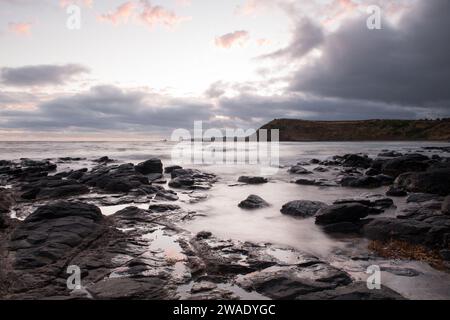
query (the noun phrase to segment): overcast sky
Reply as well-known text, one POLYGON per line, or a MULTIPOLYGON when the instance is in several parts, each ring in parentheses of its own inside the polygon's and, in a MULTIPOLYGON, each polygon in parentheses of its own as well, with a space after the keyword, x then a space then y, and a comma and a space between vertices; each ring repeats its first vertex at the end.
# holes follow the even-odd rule
POLYGON ((166 137, 176 128, 192 129, 194 120, 202 120, 207 127, 255 128, 275 118, 293 118, 331 120, 388 118, 407 119, 450 117, 450 0, 229 0, 223 1, 201 0, 38 0, 0 0, 0 140, 58 139, 153 138, 166 137), (371 4, 381 8, 381 29, 367 28, 368 8, 371 4), (81 10, 81 28, 73 30, 67 27, 67 20, 74 17, 66 11, 74 5, 81 10))

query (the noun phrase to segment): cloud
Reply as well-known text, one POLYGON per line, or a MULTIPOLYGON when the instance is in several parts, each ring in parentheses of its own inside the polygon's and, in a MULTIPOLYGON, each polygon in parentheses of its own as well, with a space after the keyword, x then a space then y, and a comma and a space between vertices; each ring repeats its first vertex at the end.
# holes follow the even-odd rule
POLYGON ((68 64, 64 65, 42 65, 26 66, 14 68, 7 68, 7 67, 0 69, 0 79, 3 84, 13 86, 36 86, 55 85, 64 84, 78 75, 89 72, 87 68, 81 65, 75 64, 68 64))
POLYGON ((118 130, 125 132, 150 132, 154 130, 182 128, 191 128, 194 121, 199 120, 206 121, 214 115, 210 104, 193 99, 180 99, 147 92, 143 90, 124 90, 114 86, 97 86, 88 91, 70 96, 57 98, 40 104, 32 111, 0 110, 0 128, 15 129, 21 129, 29 131, 58 131, 65 130, 77 132, 89 130, 93 131, 118 130))
POLYGON ((16 22, 10 22, 8 25, 9 31, 15 33, 19 35, 27 35, 31 34, 31 31, 32 23, 24 22, 20 22, 14 23, 16 22))
POLYGON ((295 29, 293 33, 293 38, 290 45, 285 48, 276 51, 263 56, 261 58, 281 58, 283 57, 291 59, 299 59, 308 53, 313 49, 319 46, 324 40, 324 33, 321 27, 317 24, 307 18, 302 18, 297 24, 295 29))
POLYGON ((151 28, 155 27, 157 25, 163 25, 167 27, 174 27, 183 22, 192 19, 189 17, 182 17, 177 15, 172 11, 165 8, 159 5, 152 5, 150 1, 146 0, 142 0, 138 2, 132 1, 126 2, 117 7, 115 10, 99 16, 98 17, 100 21, 105 21, 110 22, 116 25, 120 23, 127 23, 130 21, 143 24, 151 28))
POLYGON ((141 0, 142 10, 139 16, 140 20, 145 24, 151 28, 159 24, 164 25, 168 27, 172 27, 176 26, 182 22, 192 19, 189 17, 181 17, 177 15, 172 11, 168 10, 161 6, 157 5, 153 6, 149 1, 145 0, 141 0))
MULTIPOLYGON (((366 16, 344 23, 337 31, 326 36, 321 45, 322 56, 314 62, 299 69, 292 77, 290 89, 295 92, 307 92, 318 96, 377 101, 387 103, 422 106, 446 101, 449 109, 450 91, 448 87, 450 80, 450 27, 450 2, 445 0, 419 1, 395 26, 383 20, 383 28, 379 30, 369 30, 366 26, 366 16)), ((293 58, 301 57, 302 51, 296 53, 296 40, 288 51, 293 58)))
POLYGON ((215 45, 219 47, 228 49, 237 44, 241 45, 247 41, 249 37, 249 32, 244 30, 238 30, 240 31, 236 31, 222 35, 223 36, 216 37, 215 41, 215 45))
POLYGON ((122 22, 126 23, 133 14, 133 12, 136 6, 132 1, 128 1, 118 6, 114 11, 104 14, 100 15, 99 18, 102 21, 108 21, 116 25, 122 22))

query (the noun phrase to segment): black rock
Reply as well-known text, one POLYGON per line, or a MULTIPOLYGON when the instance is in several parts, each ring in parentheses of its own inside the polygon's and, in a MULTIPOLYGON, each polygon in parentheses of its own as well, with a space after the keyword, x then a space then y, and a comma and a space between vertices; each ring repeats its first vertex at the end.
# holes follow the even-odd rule
POLYGON ((168 166, 164 168, 164 172, 168 174, 169 174, 175 170, 180 169, 182 169, 182 167, 178 165, 173 165, 175 166, 168 166))
POLYGON ((24 220, 12 234, 10 242, 8 246, 11 251, 15 251, 15 265, 17 269, 30 269, 61 261, 62 263, 64 257, 68 256, 73 249, 81 244, 91 235, 100 229, 100 223, 103 219, 100 209, 95 206, 78 202, 58 202, 40 207, 24 220))
POLYGON ((263 177, 253 176, 242 176, 238 178, 238 182, 250 184, 260 184, 267 183, 268 181, 267 179, 263 177))
POLYGON ((387 190, 386 194, 387 196, 398 197, 402 197, 407 196, 407 192, 406 191, 402 189, 397 187, 392 186, 387 190))
POLYGON ((299 165, 293 165, 288 171, 289 173, 296 174, 310 174, 313 173, 299 165))
POLYGON ((145 175, 155 173, 163 173, 163 165, 160 159, 154 158, 138 164, 138 165, 135 166, 135 170, 140 173, 145 175))
POLYGON ((427 233, 431 228, 430 224, 420 221, 408 219, 382 218, 375 219, 363 227, 363 234, 370 239, 375 240, 387 241, 392 239, 404 241, 414 244, 421 244, 425 243, 427 233))
POLYGON ((295 200, 297 201, 292 201, 287 203, 283 205, 280 211, 284 214, 299 217, 305 218, 314 216, 318 210, 326 207, 327 205, 325 203, 317 201, 299 200, 295 200))
POLYGON ((317 213, 315 222, 319 225, 325 225, 332 224, 340 222, 355 222, 359 220, 368 216, 372 208, 366 206, 359 203, 348 203, 346 204, 339 204, 333 205, 320 209, 317 213))
POLYGON ((262 208, 270 206, 265 200, 260 197, 256 195, 249 195, 246 200, 241 201, 238 205, 240 208, 247 209, 255 209, 262 208))
POLYGON ((409 154, 403 156, 388 160, 383 163, 381 167, 381 171, 385 174, 395 177, 403 173, 407 172, 411 172, 422 171, 426 170, 429 166, 428 162, 429 158, 423 155, 419 154, 409 154))
POLYGON ((173 201, 177 201, 179 198, 176 192, 172 190, 161 190, 157 192, 154 199, 157 200, 164 200, 173 201))
POLYGON ((211 237, 212 235, 212 233, 208 231, 201 231, 197 233, 196 236, 197 239, 207 239, 211 237))
POLYGON ((367 155, 352 154, 348 154, 343 156, 343 160, 342 165, 346 167, 367 168, 371 167, 372 161, 367 155))
POLYGON ((167 204, 153 204, 149 206, 149 210, 153 212, 161 212, 174 211, 179 209, 181 208, 177 205, 167 204))
POLYGON ((399 157, 403 156, 403 154, 399 152, 395 151, 384 151, 386 152, 382 152, 378 154, 378 157, 388 157, 392 158, 399 157))
POLYGON ((410 192, 430 193, 445 196, 450 194, 450 168, 446 169, 433 169, 423 172, 412 172, 406 173, 399 175, 395 181, 395 186, 402 188, 410 192))
POLYGON ((106 164, 112 162, 113 162, 115 161, 111 159, 107 156, 103 156, 103 157, 93 160, 93 162, 96 162, 102 164, 106 164))

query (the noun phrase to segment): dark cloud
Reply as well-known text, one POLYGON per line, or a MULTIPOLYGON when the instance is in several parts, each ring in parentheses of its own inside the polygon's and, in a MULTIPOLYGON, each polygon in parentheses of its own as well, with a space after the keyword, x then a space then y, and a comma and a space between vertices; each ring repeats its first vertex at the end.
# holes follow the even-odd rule
POLYGON ((43 65, 27 66, 12 68, 5 67, 0 69, 0 78, 2 83, 13 86, 33 86, 56 85, 63 84, 72 79, 77 75, 89 72, 89 69, 81 65, 75 64, 68 64, 64 65, 43 65))
MULTIPOLYGON (((314 63, 300 69, 292 79, 291 90, 297 92, 308 92, 319 96, 378 101, 398 104, 424 106, 432 102, 450 100, 450 92, 449 88, 450 78, 450 0, 434 0, 432 1, 419 1, 417 5, 408 12, 396 26, 390 25, 384 20, 382 30, 369 30, 366 26, 366 17, 346 23, 338 31, 327 36, 322 45, 323 56, 314 63)), ((295 57, 295 43, 289 51, 295 57)))
POLYGON ((191 128, 194 121, 199 120, 207 121, 212 115, 211 106, 207 104, 187 99, 168 98, 160 95, 147 93, 143 91, 125 91, 113 86, 102 86, 93 88, 88 92, 56 99, 39 105, 36 110, 26 111, 0 110, 0 128, 17 128, 40 131, 65 130, 118 130, 132 132, 138 131, 143 132, 149 132, 156 129, 191 128))
POLYGON ((302 57, 313 49, 319 46, 323 42, 324 38, 324 34, 322 28, 311 20, 307 18, 302 18, 296 25, 296 27, 293 33, 293 39, 291 40, 291 44, 287 47, 268 54, 260 57, 263 58, 283 58, 298 59, 302 57))

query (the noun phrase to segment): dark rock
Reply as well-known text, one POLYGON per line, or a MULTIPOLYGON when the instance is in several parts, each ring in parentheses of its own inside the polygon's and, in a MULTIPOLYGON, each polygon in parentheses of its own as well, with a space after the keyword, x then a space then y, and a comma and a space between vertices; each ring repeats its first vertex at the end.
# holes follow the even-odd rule
POLYGON ((0 188, 0 213, 7 213, 11 210, 10 209, 14 203, 14 199, 10 192, 6 189, 0 188))
POLYGON ((439 253, 441 257, 444 261, 450 261, 450 249, 442 249, 444 250, 440 250, 439 253))
POLYGON ((310 162, 312 164, 319 164, 321 161, 318 159, 311 159, 310 162))
POLYGON ((392 158, 399 157, 403 156, 403 154, 399 152, 395 151, 385 151, 380 153, 379 152, 378 157, 390 157, 392 158))
POLYGON ((267 183, 268 181, 267 179, 263 177, 253 176, 242 176, 238 178, 238 182, 250 184, 260 184, 267 183))
POLYGON ((310 174, 313 173, 299 165, 293 165, 288 171, 289 173, 296 174, 310 174))
POLYGON ((381 169, 383 173, 391 176, 396 177, 401 174, 406 172, 410 172, 423 171, 427 169, 429 165, 428 162, 429 158, 423 155, 419 154, 410 154, 385 161, 382 166, 381 169))
POLYGON ((83 168, 83 169, 76 170, 71 172, 67 177, 67 178, 77 180, 83 177, 83 176, 88 170, 87 168, 83 168))
POLYGON ((24 220, 14 232, 8 245, 11 251, 15 251, 15 265, 17 269, 24 269, 35 268, 54 263, 60 261, 90 236, 100 229, 100 223, 103 217, 99 209, 95 206, 78 202, 58 202, 40 207, 24 220))
POLYGON ((156 158, 154 158, 141 163, 135 166, 135 170, 140 173, 145 175, 155 173, 163 173, 163 166, 161 160, 156 158))
POLYGON ((297 184, 302 185, 318 186, 325 187, 332 186, 336 186, 338 185, 333 182, 331 182, 325 179, 298 179, 294 182, 297 184))
POLYGON ((208 173, 204 173, 198 170, 192 169, 176 169, 171 172, 172 179, 169 183, 169 186, 173 188, 191 189, 192 190, 199 189, 206 190, 211 188, 213 183, 216 181, 216 175, 208 173))
POLYGON ((103 190, 109 192, 125 193, 129 191, 149 184, 148 177, 136 172, 133 164, 123 164, 119 166, 106 166, 96 167, 82 177, 79 181, 86 184, 103 190))
POLYGON ((399 276, 412 277, 418 276, 422 273, 414 269, 408 268, 387 267, 381 267, 381 271, 390 272, 388 273, 394 274, 399 276))
POLYGON ((358 224, 353 222, 341 222, 337 223, 334 223, 323 226, 323 231, 327 233, 341 233, 345 234, 350 233, 358 233, 361 228, 362 227, 358 224))
POLYGON ((299 200, 293 201, 287 203, 283 205, 280 211, 284 214, 299 217, 305 218, 314 216, 318 210, 326 207, 327 205, 325 203, 317 201, 299 200))
POLYGON ((372 221, 363 227, 363 234, 370 239, 375 240, 387 241, 392 239, 404 241, 414 244, 423 244, 426 238, 427 232, 431 229, 431 225, 427 223, 419 221, 407 219, 381 218, 372 221))
POLYGON ((380 171, 378 169, 372 168, 370 168, 366 170, 364 174, 367 176, 375 176, 380 174, 380 171))
POLYGON ((358 203, 349 203, 347 204, 339 204, 333 205, 320 209, 317 213, 315 222, 319 225, 325 225, 337 223, 342 222, 355 222, 359 220, 368 216, 372 208, 358 203))
POLYGON ((278 300, 295 299, 299 299, 308 294, 320 291, 335 289, 337 287, 350 284, 352 281, 348 274, 325 263, 317 263, 305 267, 297 266, 285 266, 269 268, 242 276, 236 281, 238 285, 248 291, 255 291, 265 296, 278 300))
POLYGON ((386 194, 387 196, 398 197, 402 197, 407 196, 407 192, 404 190, 400 188, 393 186, 392 186, 387 190, 386 194))
POLYGON ((395 186, 402 188, 410 192, 430 193, 445 196, 450 193, 450 169, 435 169, 424 172, 420 172, 406 173, 399 175, 395 181, 395 186))
POLYGON ((345 187, 364 188, 377 188, 382 186, 383 182, 375 177, 369 176, 357 177, 349 176, 341 179, 341 185, 345 187))
POLYGON ((371 290, 367 288, 367 282, 356 282, 346 286, 340 286, 335 289, 315 292, 300 297, 301 300, 405 300, 400 294, 387 287, 383 286, 379 290, 377 289, 371 290))
POLYGON ((201 231, 197 233, 196 236, 197 239, 207 239, 211 237, 212 235, 212 233, 208 231, 201 231))
POLYGON ((325 167, 321 166, 314 168, 313 171, 320 172, 325 172, 329 171, 329 169, 325 167))
POLYGON ((371 167, 372 160, 366 155, 352 154, 348 154, 343 156, 343 160, 342 165, 346 167, 367 168, 371 167))
POLYGON ((149 210, 153 212, 159 212, 157 213, 163 212, 179 210, 181 208, 177 205, 167 204, 153 204, 149 206, 149 210))
POLYGON ((136 300, 163 300, 174 299, 175 295, 168 290, 168 286, 166 281, 157 277, 147 277, 143 278, 109 278, 98 282, 92 285, 88 286, 88 289, 96 299, 105 300, 115 300, 119 299, 136 300))
POLYGON ((246 200, 241 201, 238 205, 240 208, 247 209, 255 209, 262 208, 270 206, 265 200, 260 197, 256 195, 249 195, 246 200))
POLYGON ((407 203, 417 203, 430 201, 434 200, 438 200, 440 197, 434 194, 420 193, 412 193, 410 194, 409 194, 406 200, 407 203))
POLYGON ((442 204, 441 209, 442 213, 446 215, 450 215, 450 196, 447 196, 444 200, 442 204))
POLYGON ((182 169, 182 167, 178 165, 173 165, 175 166, 168 166, 164 168, 164 172, 168 174, 172 173, 173 171, 178 169, 182 169))
POLYGON ((155 200, 164 200, 173 201, 177 201, 179 198, 176 192, 172 190, 161 190, 156 193, 155 200))
POLYGON ((96 162, 102 164, 106 164, 112 162, 113 162, 115 161, 106 156, 103 156, 103 157, 93 160, 93 162, 96 162))

